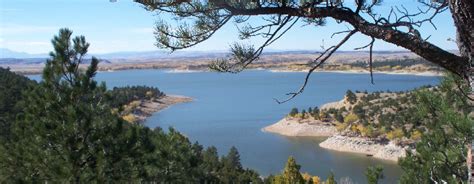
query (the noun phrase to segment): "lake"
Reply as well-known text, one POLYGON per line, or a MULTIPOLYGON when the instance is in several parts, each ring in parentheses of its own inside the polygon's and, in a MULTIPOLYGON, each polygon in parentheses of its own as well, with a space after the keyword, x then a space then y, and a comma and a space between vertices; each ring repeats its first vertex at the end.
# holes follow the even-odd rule
POLYGON ((304 108, 319 106, 325 103, 341 100, 347 90, 374 91, 380 90, 403 91, 426 85, 435 85, 439 83, 439 77, 407 75, 374 74, 375 84, 370 84, 370 76, 366 74, 357 74, 322 72, 314 73, 304 93, 285 104, 277 104, 273 98, 284 99, 286 93, 296 91, 303 82, 305 73, 293 72, 272 72, 265 70, 251 70, 236 74, 228 74, 208 72, 182 73, 174 73, 161 70, 127 70, 112 72, 102 72, 98 74, 97 79, 106 82, 108 87, 132 85, 141 85, 154 86, 168 94, 184 95, 194 98, 193 102, 176 105, 155 114, 146 121, 145 125, 151 127, 174 127, 193 141, 197 141, 206 146, 213 145, 217 147, 220 154, 226 154, 232 145, 237 147, 240 153, 242 164, 247 167, 257 170, 261 175, 279 174, 283 169, 289 155, 294 156, 302 171, 325 178, 331 171, 335 173, 336 178, 348 177, 358 183, 366 183, 364 172, 368 166, 383 165, 385 178, 381 183, 395 183, 401 172, 400 168, 393 162, 374 159, 361 154, 345 153, 322 149, 318 145, 325 138, 298 138, 288 137, 262 132, 261 128, 276 122, 285 116, 293 107, 304 108))

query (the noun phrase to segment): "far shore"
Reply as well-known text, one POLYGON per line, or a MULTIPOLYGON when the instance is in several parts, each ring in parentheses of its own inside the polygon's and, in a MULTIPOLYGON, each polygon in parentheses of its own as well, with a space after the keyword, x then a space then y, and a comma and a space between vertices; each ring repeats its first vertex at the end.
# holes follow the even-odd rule
MULTIPOLYGON (((137 70, 154 69, 158 69, 163 70, 168 73, 188 73, 205 72, 209 72, 208 68, 203 68, 187 69, 172 67, 166 67, 144 66, 140 66, 128 67, 120 65, 109 66, 105 65, 106 66, 99 66, 99 72, 110 72, 128 70, 137 70)), ((379 74, 407 75, 432 76, 442 76, 444 72, 426 70, 428 71, 399 70, 387 71, 377 71, 377 70, 372 73, 379 74)), ((27 75, 33 75, 42 73, 42 65, 37 65, 31 66, 27 65, 15 66, 0 66, 1 67, 10 67, 12 71, 20 74, 27 75)), ((303 69, 295 70, 283 68, 265 67, 259 67, 257 68, 249 68, 246 70, 264 70, 272 72, 280 73, 291 72, 298 72, 305 73, 309 71, 303 69)), ((340 73, 363 74, 367 74, 371 72, 365 70, 331 70, 319 69, 314 72, 340 73)))
POLYGON ((143 122, 149 117, 153 115, 154 113, 159 112, 173 105, 181 103, 185 103, 193 101, 193 99, 189 97, 176 95, 166 95, 158 99, 147 100, 142 102, 136 111, 133 113, 139 122, 143 122))

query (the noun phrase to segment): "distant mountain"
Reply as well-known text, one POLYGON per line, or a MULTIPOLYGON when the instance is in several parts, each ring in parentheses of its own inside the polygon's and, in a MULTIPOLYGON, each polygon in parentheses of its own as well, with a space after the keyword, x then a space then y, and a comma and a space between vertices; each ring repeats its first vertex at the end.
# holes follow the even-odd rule
MULTIPOLYGON (((111 60, 122 59, 126 60, 129 59, 162 59, 185 58, 200 58, 221 57, 226 56, 229 52, 226 50, 200 51, 176 51, 172 53, 167 50, 157 50, 153 51, 130 51, 107 53, 92 53, 88 55, 97 57, 101 59, 111 60)), ((0 58, 14 58, 18 59, 33 58, 46 58, 50 56, 47 53, 41 54, 29 54, 31 53, 13 51, 5 48, 0 48, 0 58)), ((265 49, 263 55, 295 54, 317 54, 321 52, 317 50, 289 50, 269 49, 265 49)), ((374 51, 374 54, 396 54, 409 53, 409 51, 401 50, 395 50, 391 51, 387 50, 388 51, 374 51)), ((342 53, 351 54, 364 54, 369 52, 367 51, 336 51, 340 54, 342 53)), ((458 53, 457 51, 449 50, 454 53, 458 53)))
MULTIPOLYGON (((27 65, 38 64, 42 64, 46 62, 47 58, 0 58, 0 65, 27 65)), ((104 63, 108 64, 112 63, 108 60, 104 59, 99 59, 101 63, 104 63)), ((91 59, 84 59, 83 62, 85 64, 89 64, 91 61, 91 59)))
POLYGON ((175 58, 185 58, 206 57, 210 57, 221 56, 225 54, 227 52, 223 51, 176 51, 172 53, 168 51, 160 50, 156 50, 158 51, 148 51, 126 52, 119 52, 103 54, 90 54, 99 58, 110 59, 152 59, 175 58))
POLYGON ((48 54, 30 54, 25 52, 21 52, 13 51, 9 49, 4 48, 0 48, 0 58, 43 58, 48 57, 48 54))
MULTIPOLYGON (((208 57, 221 56, 228 52, 224 51, 177 51, 172 53, 168 51, 162 50, 158 50, 154 51, 133 51, 117 52, 101 54, 97 54, 93 53, 87 55, 94 56, 103 59, 151 59, 172 58, 185 58, 204 57, 208 57)), ((15 58, 15 59, 36 58, 46 58, 50 56, 46 54, 32 54, 24 52, 19 52, 4 48, 0 48, 0 58, 6 58, 10 59, 15 58)))

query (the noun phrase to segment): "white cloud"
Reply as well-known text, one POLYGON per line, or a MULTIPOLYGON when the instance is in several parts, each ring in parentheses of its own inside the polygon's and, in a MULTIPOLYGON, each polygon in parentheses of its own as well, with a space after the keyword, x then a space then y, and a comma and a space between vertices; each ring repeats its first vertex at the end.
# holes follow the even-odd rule
POLYGON ((28 34, 47 33, 54 32, 58 30, 58 27, 52 26, 36 26, 18 25, 1 25, 0 30, 0 35, 5 35, 24 34, 28 34))
POLYGON ((17 46, 46 46, 50 45, 50 42, 33 41, 2 41, 0 42, 2 45, 17 46))
POLYGON ((14 12, 23 11, 23 9, 11 8, 0 8, 0 12, 3 13, 14 12))
POLYGON ((36 41, 8 41, 2 40, 4 41, 0 41, 0 48, 9 48, 7 49, 23 52, 32 53, 30 54, 48 53, 52 48, 51 44, 50 42, 36 41))

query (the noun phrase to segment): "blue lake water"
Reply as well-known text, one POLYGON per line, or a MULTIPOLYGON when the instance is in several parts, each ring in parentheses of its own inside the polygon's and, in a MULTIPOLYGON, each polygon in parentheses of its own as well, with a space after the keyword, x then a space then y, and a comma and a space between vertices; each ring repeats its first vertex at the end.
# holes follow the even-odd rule
POLYGON ((375 74, 375 85, 370 83, 370 76, 366 74, 352 74, 321 72, 313 74, 309 84, 303 94, 284 104, 277 104, 273 98, 284 99, 286 93, 296 91, 302 83, 305 73, 292 72, 286 73, 281 73, 266 71, 248 71, 237 74, 229 74, 205 72, 187 73, 171 73, 161 70, 126 70, 128 71, 103 72, 98 74, 97 79, 106 82, 108 87, 132 85, 140 85, 155 86, 166 93, 188 96, 194 98, 193 102, 176 105, 155 114, 146 121, 145 125, 151 127, 173 127, 189 137, 193 141, 197 141, 206 146, 213 145, 217 147, 220 154, 226 154, 231 146, 238 147, 243 165, 256 170, 263 175, 276 174, 281 172, 287 159, 290 155, 295 157, 297 162, 302 166, 301 170, 325 179, 329 172, 333 171, 337 178, 348 177, 358 183, 366 183, 364 173, 367 166, 380 165, 384 166, 385 179, 381 183, 395 183, 401 172, 400 168, 393 162, 379 160, 358 154, 337 152, 323 149, 317 145, 325 138, 293 138, 262 132, 261 128, 276 122, 286 115, 292 107, 305 108, 317 106, 325 103, 341 100, 347 90, 374 91, 380 90, 403 91, 426 85, 435 85, 439 83, 439 77, 375 74))

